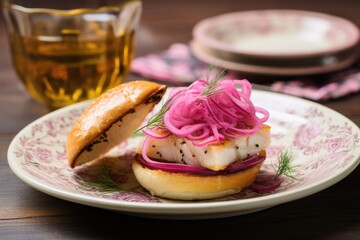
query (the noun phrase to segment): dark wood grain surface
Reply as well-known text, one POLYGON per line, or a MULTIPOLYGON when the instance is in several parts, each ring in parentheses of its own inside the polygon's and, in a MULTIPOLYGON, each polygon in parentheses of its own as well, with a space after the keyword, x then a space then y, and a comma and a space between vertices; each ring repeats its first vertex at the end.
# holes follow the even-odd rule
MULTIPOLYGON (((192 236, 198 236, 226 239, 303 239, 360 239, 360 168, 356 169, 346 178, 325 190, 304 198, 277 206, 260 212, 228 218, 204 220, 184 221, 157 220, 131 216, 69 202, 52 197, 36 190, 27 185, 12 173, 7 162, 7 149, 14 136, 27 125, 48 112, 44 106, 32 100, 23 88, 11 65, 10 53, 2 14, 0 20, 0 186, 0 239, 129 239, 143 237, 175 239, 186 239, 192 236)), ((271 8, 311 10, 324 12, 347 18, 360 26, 360 1, 356 0, 305 0, 301 1, 293 0, 244 1, 224 0, 184 0, 180 1, 158 0, 145 0, 136 53, 139 56, 164 49, 174 42, 187 43, 191 38, 191 30, 195 23, 204 18, 222 13, 234 11, 271 8)), ((347 117, 360 126, 360 94, 358 93, 340 99, 328 101, 322 103, 347 117)), ((137 79, 137 75, 129 75, 128 80, 137 79)))

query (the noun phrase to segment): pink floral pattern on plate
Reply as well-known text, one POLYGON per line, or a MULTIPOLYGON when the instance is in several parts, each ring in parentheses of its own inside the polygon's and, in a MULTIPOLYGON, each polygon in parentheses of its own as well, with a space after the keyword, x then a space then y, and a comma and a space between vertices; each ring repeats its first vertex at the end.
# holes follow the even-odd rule
POLYGON ((272 165, 277 163, 277 157, 281 151, 290 150, 294 157, 294 164, 297 170, 295 176, 298 180, 297 182, 287 178, 276 191, 264 194, 257 193, 250 188, 245 189, 239 193, 232 196, 214 200, 191 202, 166 200, 152 196, 134 181, 131 170, 129 159, 142 136, 135 136, 120 145, 116 150, 124 159, 122 170, 117 172, 115 177, 120 185, 131 185, 131 187, 125 187, 123 191, 108 193, 104 191, 86 186, 81 178, 81 169, 71 169, 68 165, 65 152, 65 145, 67 134, 73 123, 89 103, 81 103, 50 113, 27 126, 15 137, 9 148, 8 159, 11 168, 17 176, 34 187, 55 196, 63 198, 62 194, 66 193, 68 200, 87 204, 90 198, 92 202, 101 201, 102 207, 109 208, 115 204, 133 203, 148 207, 159 204, 161 205, 174 204, 179 207, 185 207, 190 204, 223 203, 230 203, 236 201, 238 208, 234 206, 232 210, 245 210, 250 208, 271 206, 291 200, 292 194, 299 193, 293 199, 308 195, 330 186, 336 182, 347 176, 359 164, 360 146, 360 132, 358 126, 335 111, 309 101, 284 95, 259 91, 254 91, 252 97, 255 105, 261 106, 269 110, 271 115, 269 122, 272 128, 272 143, 267 152, 268 157, 263 166, 261 171, 274 172, 272 165), (111 200, 108 207, 104 201, 111 200))

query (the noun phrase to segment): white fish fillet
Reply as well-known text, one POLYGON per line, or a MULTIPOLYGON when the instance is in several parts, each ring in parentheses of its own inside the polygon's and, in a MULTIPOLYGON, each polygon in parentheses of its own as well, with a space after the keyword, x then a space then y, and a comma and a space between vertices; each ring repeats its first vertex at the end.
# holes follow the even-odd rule
POLYGON ((164 161, 178 163, 182 163, 195 166, 201 166, 216 171, 224 169, 228 165, 236 161, 240 161, 256 154, 265 149, 269 146, 271 141, 270 132, 270 127, 267 125, 263 125, 261 129, 255 134, 247 136, 240 136, 236 139, 232 140, 227 140, 221 143, 212 144, 202 147, 194 146, 191 141, 184 138, 173 135, 163 139, 157 139, 153 138, 151 139, 147 153, 148 157, 164 161))

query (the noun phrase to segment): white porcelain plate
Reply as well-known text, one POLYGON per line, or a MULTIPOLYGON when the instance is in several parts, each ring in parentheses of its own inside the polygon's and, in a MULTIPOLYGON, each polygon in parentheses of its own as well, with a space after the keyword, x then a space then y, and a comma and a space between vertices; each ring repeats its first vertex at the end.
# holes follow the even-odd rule
POLYGON ((359 30, 356 25, 345 19, 327 14, 315 12, 295 10, 259 10, 228 13, 205 19, 194 25, 193 34, 194 39, 205 46, 222 51, 256 56, 279 57, 293 57, 317 55, 322 55, 346 50, 355 46, 359 40, 359 30))
POLYGON ((255 105, 268 109, 271 117, 268 123, 272 126, 272 143, 267 152, 268 156, 261 171, 273 171, 272 164, 276 163, 278 154, 282 151, 287 150, 291 151, 294 157, 293 164, 297 170, 295 176, 299 181, 285 180, 280 187, 271 193, 259 194, 248 188, 237 194, 224 198, 206 201, 176 201, 163 199, 152 196, 138 185, 132 174, 130 166, 132 152, 143 136, 134 136, 126 142, 121 144, 115 151, 120 157, 109 158, 108 163, 114 164, 113 169, 118 169, 110 173, 112 178, 122 187, 122 191, 111 192, 91 184, 97 176, 98 164, 72 169, 68 166, 65 151, 65 143, 68 132, 75 120, 90 103, 85 102, 57 110, 42 117, 30 124, 17 134, 8 148, 8 162, 13 172, 26 183, 40 191, 65 200, 90 206, 117 211, 121 213, 145 217, 171 219, 200 219, 225 217, 250 213, 298 199, 318 192, 338 182, 352 172, 360 162, 360 130, 355 124, 342 115, 321 105, 305 100, 280 94, 254 90, 252 97, 255 105))

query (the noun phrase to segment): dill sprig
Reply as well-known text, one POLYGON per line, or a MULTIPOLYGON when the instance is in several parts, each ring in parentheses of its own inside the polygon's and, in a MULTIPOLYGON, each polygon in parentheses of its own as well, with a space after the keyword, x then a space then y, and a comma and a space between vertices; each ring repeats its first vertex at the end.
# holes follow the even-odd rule
POLYGON ((209 84, 204 90, 201 94, 203 96, 210 96, 218 93, 222 90, 221 89, 217 89, 219 80, 225 75, 226 71, 225 69, 224 69, 217 74, 215 76, 211 81, 210 79, 212 78, 211 74, 215 68, 216 71, 217 69, 217 68, 213 66, 211 66, 210 65, 209 70, 206 75, 206 79, 209 84))
MULTIPOLYGON (((148 123, 136 130, 133 134, 137 134, 142 130, 146 128, 162 127, 163 126, 164 118, 163 118, 165 113, 169 110, 177 96, 178 95, 174 95, 166 101, 162 106, 158 112, 149 119, 148 123)), ((219 80, 224 76, 226 71, 225 69, 215 76, 213 80, 210 80, 212 71, 213 71, 215 67, 210 65, 209 70, 206 74, 206 80, 209 84, 208 85, 203 91, 200 95, 208 97, 215 94, 219 93, 222 89, 217 89, 219 80)))
POLYGON ((281 152, 279 156, 278 157, 278 165, 277 167, 273 165, 273 166, 276 171, 276 177, 281 176, 283 175, 293 180, 298 180, 293 176, 296 171, 296 167, 292 165, 293 157, 292 153, 288 150, 284 150, 286 151, 281 152))
POLYGON ((101 168, 98 172, 97 177, 92 180, 83 180, 83 184, 87 187, 92 189, 96 189, 106 193, 110 193, 122 191, 122 190, 114 180, 112 179, 109 168, 105 166, 101 168))
POLYGON ((169 110, 172 104, 174 97, 174 96, 170 98, 162 105, 162 106, 158 112, 150 118, 147 124, 136 130, 133 134, 137 134, 138 133, 142 130, 146 128, 151 128, 158 127, 162 125, 164 120, 163 117, 165 113, 169 110))

